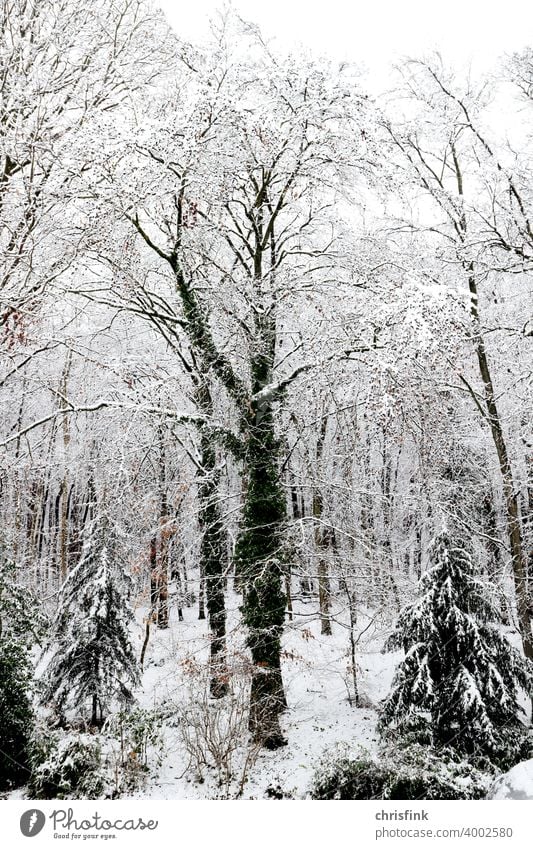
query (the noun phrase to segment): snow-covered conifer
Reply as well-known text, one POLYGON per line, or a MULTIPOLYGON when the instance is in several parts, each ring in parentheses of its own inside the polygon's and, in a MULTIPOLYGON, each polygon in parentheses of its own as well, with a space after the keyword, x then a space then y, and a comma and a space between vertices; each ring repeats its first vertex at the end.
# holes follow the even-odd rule
POLYGON ((90 526, 78 565, 71 572, 62 586, 60 603, 52 639, 52 651, 43 680, 43 702, 52 704, 62 717, 66 708, 75 708, 83 714, 89 705, 91 725, 100 725, 114 701, 132 702, 132 689, 139 681, 137 662, 131 644, 129 629, 132 613, 127 600, 127 578, 121 565, 116 561, 113 537, 102 520, 96 520, 90 526))
POLYGON ((522 712, 519 703, 519 691, 529 691, 532 683, 532 665, 509 641, 503 632, 497 608, 493 604, 487 587, 476 575, 472 559, 465 547, 443 532, 435 539, 430 552, 431 567, 421 576, 417 600, 401 612, 394 631, 385 646, 385 650, 403 648, 405 655, 396 672, 391 691, 383 706, 380 722, 380 730, 399 733, 413 731, 422 732, 432 743, 448 745, 461 751, 490 753, 501 746, 507 733, 520 726, 522 712))

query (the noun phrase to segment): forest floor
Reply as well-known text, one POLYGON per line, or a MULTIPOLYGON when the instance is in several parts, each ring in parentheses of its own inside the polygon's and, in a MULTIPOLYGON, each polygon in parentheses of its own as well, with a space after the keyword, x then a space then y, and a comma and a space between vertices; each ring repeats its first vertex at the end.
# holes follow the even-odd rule
MULTIPOLYGON (((332 636, 321 636, 315 600, 295 603, 294 619, 286 627, 283 642, 283 673, 288 705, 282 719, 282 726, 288 745, 273 752, 258 750, 246 742, 246 658, 243 633, 231 627, 237 619, 239 596, 230 596, 228 610, 228 643, 234 694, 230 714, 223 705, 205 697, 207 656, 206 621, 198 621, 195 608, 184 609, 184 621, 178 622, 174 610, 168 629, 155 631, 151 637, 145 664, 141 703, 146 708, 165 707, 170 715, 165 724, 161 762, 146 786, 135 795, 140 798, 169 799, 290 797, 303 798, 308 792, 317 763, 336 749, 355 751, 360 746, 370 751, 376 747, 376 706, 389 690, 397 657, 380 652, 387 629, 387 623, 371 622, 369 616, 359 618, 357 634, 365 631, 357 648, 357 679, 362 708, 350 703, 353 686, 349 646, 349 631, 341 611, 336 612, 332 636), (222 766, 217 770, 214 752, 219 752, 222 766)), ((142 622, 145 611, 137 610, 138 622, 142 622)))

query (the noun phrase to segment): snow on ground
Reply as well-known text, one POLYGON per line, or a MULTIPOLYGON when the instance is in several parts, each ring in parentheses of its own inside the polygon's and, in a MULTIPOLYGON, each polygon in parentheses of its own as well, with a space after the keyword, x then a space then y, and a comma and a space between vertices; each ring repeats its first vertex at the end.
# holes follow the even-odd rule
POLYGON ((513 767, 511 770, 498 778, 490 790, 487 798, 491 799, 502 800, 506 799, 513 800, 533 800, 533 758, 522 762, 513 767))
MULTIPOLYGON (((165 724, 164 758, 151 783, 136 794, 139 798, 167 799, 212 798, 238 795, 244 769, 248 779, 242 785, 242 798, 264 798, 267 788, 277 788, 293 798, 302 798, 308 791, 317 762, 339 744, 354 752, 359 745, 373 751, 375 744, 376 703, 388 693, 397 657, 380 654, 384 634, 383 627, 375 624, 368 629, 358 648, 358 684, 365 708, 354 708, 347 699, 352 678, 349 663, 349 633, 346 626, 334 623, 332 637, 320 636, 320 623, 314 615, 315 602, 295 605, 295 620, 287 625, 283 643, 283 676, 289 705, 281 723, 289 745, 273 752, 257 751, 244 744, 239 746, 233 756, 236 777, 230 788, 218 786, 214 770, 202 769, 202 779, 198 780, 185 749, 180 728, 180 714, 185 706, 205 705, 203 686, 207 656, 206 622, 197 620, 197 611, 191 608, 184 610, 185 622, 178 622, 173 611, 169 630, 153 632, 148 651, 141 698, 143 706, 171 705, 173 714, 165 724), (244 766, 247 757, 251 763, 245 771, 244 766)), ((229 654, 236 658, 236 678, 239 683, 246 680, 241 668, 247 664, 243 632, 231 628, 237 620, 239 597, 230 595, 229 612, 229 654)), ((245 711, 246 694, 240 691, 237 701, 245 711)), ((359 627, 362 631, 370 621, 362 617, 359 627)), ((245 732, 240 738, 243 742, 248 738, 245 732)))

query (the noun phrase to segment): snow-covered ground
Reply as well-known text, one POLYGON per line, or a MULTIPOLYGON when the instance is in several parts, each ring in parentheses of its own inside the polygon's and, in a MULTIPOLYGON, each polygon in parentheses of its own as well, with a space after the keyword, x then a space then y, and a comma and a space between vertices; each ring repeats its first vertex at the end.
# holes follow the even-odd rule
MULTIPOLYGON (((185 708, 200 710, 207 702, 203 696, 207 655, 206 621, 198 621, 196 609, 184 609, 185 621, 179 622, 173 613, 169 630, 153 632, 146 659, 141 702, 146 708, 169 704, 172 715, 165 724, 163 758, 156 775, 137 795, 143 798, 163 799, 210 798, 237 794, 244 770, 247 776, 242 789, 242 798, 263 798, 266 794, 280 791, 294 798, 302 798, 308 790, 315 767, 323 755, 332 752, 338 744, 353 751, 360 746, 372 751, 376 746, 375 727, 377 702, 387 694, 392 677, 396 658, 380 653, 384 631, 374 624, 361 639, 358 655, 358 683, 364 709, 350 705, 351 671, 349 660, 349 634, 345 625, 333 623, 333 636, 320 636, 320 623, 313 614, 314 606, 310 603, 297 605, 293 622, 288 623, 283 640, 283 676, 289 705, 281 724, 289 745, 273 752, 252 750, 245 742, 247 733, 241 734, 242 745, 234 753, 235 780, 229 789, 217 786, 216 770, 202 769, 201 780, 197 775, 184 746, 180 723, 181 711, 185 708), (246 756, 250 763, 245 770, 246 756)), ((229 595, 229 651, 239 687, 244 680, 242 666, 246 656, 242 633, 231 629, 236 617, 239 598, 229 595)), ((364 629, 369 620, 362 619, 360 629, 364 629)), ((138 617, 141 622, 144 611, 139 610, 138 617)))
POLYGON ((506 799, 513 800, 533 800, 533 758, 529 760, 519 763, 506 773, 498 778, 489 792, 488 798, 500 800, 506 799))

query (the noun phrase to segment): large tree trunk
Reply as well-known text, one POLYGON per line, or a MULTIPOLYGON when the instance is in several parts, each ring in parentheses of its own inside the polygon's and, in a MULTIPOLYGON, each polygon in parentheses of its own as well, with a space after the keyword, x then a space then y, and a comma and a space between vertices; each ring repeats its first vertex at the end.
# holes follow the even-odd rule
POLYGON ((256 346, 251 358, 252 396, 243 434, 246 442, 245 470, 247 481, 241 533, 237 542, 236 556, 244 582, 243 603, 243 619, 248 629, 248 642, 252 657, 252 677, 250 699, 249 726, 253 739, 268 749, 275 749, 286 744, 279 722, 280 714, 287 706, 281 671, 281 638, 285 617, 286 598, 283 588, 282 528, 286 520, 286 502, 279 478, 279 458, 280 446, 275 434, 273 407, 273 398, 266 389, 272 381, 276 350, 275 293, 275 271, 276 265, 274 228, 270 235, 270 262, 267 280, 263 279, 263 256, 266 246, 263 236, 263 206, 265 199, 261 190, 256 198, 255 245, 253 278, 258 303, 262 304, 264 311, 256 316, 256 346))
MULTIPOLYGON (((281 527, 286 515, 285 499, 278 480, 278 447, 275 439, 271 402, 255 401, 254 396, 270 382, 275 354, 274 304, 256 313, 257 347, 251 359, 252 396, 226 356, 217 349, 208 320, 195 291, 186 279, 178 261, 179 236, 175 248, 169 255, 159 251, 173 269, 186 323, 186 330, 196 368, 188 368, 196 389, 196 404, 208 423, 213 417, 209 386, 203 377, 210 374, 216 376, 236 405, 243 445, 239 442, 239 455, 244 453, 244 473, 248 484, 244 501, 243 525, 236 551, 236 560, 243 583, 243 619, 248 628, 248 643, 251 650, 253 666, 250 707, 250 728, 255 739, 272 748, 285 744, 279 725, 279 714, 286 706, 281 672, 280 641, 285 612, 285 596, 282 589, 282 571, 279 548, 281 527)), ((206 594, 213 592, 210 602, 213 652, 218 667, 220 663, 223 616, 221 606, 220 577, 223 573, 219 533, 215 547, 203 533, 202 566, 206 580, 206 594)), ((263 297, 262 255, 266 248, 261 220, 264 198, 262 190, 258 195, 254 207, 257 212, 256 241, 253 277, 260 305, 263 297)), ((216 502, 203 492, 200 508, 204 530, 213 526, 207 515, 216 502)), ((146 242, 153 248, 152 242, 137 220, 134 224, 146 242)), ((214 438, 208 426, 199 424, 201 437, 214 438)), ((272 247, 269 277, 273 283, 273 270, 277 265, 272 247)), ((208 483, 212 455, 201 471, 208 483)), ((185 189, 184 185, 179 200, 178 232, 181 226, 181 206, 185 189)), ((273 217, 268 233, 274 245, 273 217)), ((215 475, 211 492, 215 493, 216 479, 215 475)))
MULTIPOLYGON (((246 497, 243 510, 242 529, 236 547, 236 557, 244 587, 243 600, 243 618, 248 630, 248 644, 251 650, 253 668, 250 699, 249 727, 254 739, 266 748, 274 749, 286 744, 279 722, 280 713, 287 707, 281 672, 281 636, 284 623, 286 600, 282 584, 281 530, 286 517, 285 497, 279 482, 278 458, 279 446, 275 436, 271 402, 258 400, 251 403, 245 470, 247 478, 246 497)), ((263 345, 253 363, 253 384, 254 394, 267 384, 272 362, 263 345)))

